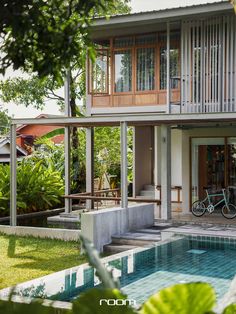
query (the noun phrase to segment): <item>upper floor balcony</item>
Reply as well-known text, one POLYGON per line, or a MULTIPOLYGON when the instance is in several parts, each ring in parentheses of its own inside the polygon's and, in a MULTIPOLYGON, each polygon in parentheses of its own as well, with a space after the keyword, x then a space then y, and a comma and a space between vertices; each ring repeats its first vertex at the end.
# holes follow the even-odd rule
POLYGON ((145 112, 178 113, 232 112, 236 112, 236 18, 231 7, 231 10, 220 11, 216 14, 212 12, 203 14, 196 14, 177 18, 160 23, 156 23, 151 32, 144 32, 137 23, 137 29, 127 28, 124 35, 108 36, 104 30, 103 37, 95 39, 97 53, 95 62, 88 61, 87 81, 88 101, 87 105, 90 110, 91 114, 108 113, 140 113, 145 112))

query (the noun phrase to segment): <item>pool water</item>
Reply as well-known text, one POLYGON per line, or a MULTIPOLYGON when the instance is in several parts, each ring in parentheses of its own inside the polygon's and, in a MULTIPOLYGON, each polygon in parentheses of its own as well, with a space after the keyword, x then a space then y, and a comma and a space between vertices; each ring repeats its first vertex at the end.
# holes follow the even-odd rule
MULTIPOLYGON (((158 245, 154 247, 136 252, 127 252, 115 257, 110 257, 106 259, 106 265, 113 269, 113 274, 119 278, 123 293, 127 294, 130 299, 135 299, 138 304, 140 304, 153 294, 161 289, 177 283, 197 282, 201 281, 210 283, 215 289, 218 297, 222 297, 227 291, 233 278, 236 273, 236 240, 226 238, 202 237, 188 236, 190 237, 175 238, 170 242, 158 245)), ((19 294, 29 296, 37 296, 64 301, 70 301, 84 291, 95 286, 100 286, 100 282, 96 276, 93 268, 80 266, 75 268, 69 269, 56 273, 19 285, 17 289, 19 294)))

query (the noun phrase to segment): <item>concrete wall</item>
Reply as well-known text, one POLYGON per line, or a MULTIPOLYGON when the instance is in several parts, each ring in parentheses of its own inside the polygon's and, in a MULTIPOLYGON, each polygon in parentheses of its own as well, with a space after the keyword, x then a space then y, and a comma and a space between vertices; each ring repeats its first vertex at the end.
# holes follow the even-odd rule
POLYGON ((134 196, 139 195, 140 190, 142 190, 145 184, 153 184, 154 178, 153 179, 154 173, 154 128, 150 126, 143 126, 141 127, 135 127, 134 138, 134 187, 133 185, 134 191, 134 196))
POLYGON ((27 236, 31 236, 35 237, 44 238, 59 239, 67 241, 77 241, 79 240, 80 230, 59 229, 47 228, 32 227, 18 226, 14 227, 10 226, 0 225, 0 233, 2 233, 10 235, 27 236))
POLYGON ((182 138, 182 132, 183 131, 175 129, 171 131, 171 176, 171 182, 172 186, 182 186, 182 138))
POLYGON ((146 227, 153 225, 154 221, 154 204, 137 204, 135 205, 131 205, 126 209, 117 208, 105 209, 100 210, 81 214, 81 233, 91 241, 93 242, 95 247, 100 251, 102 251, 104 245, 111 243, 112 237, 114 235, 119 235, 128 231, 146 227))

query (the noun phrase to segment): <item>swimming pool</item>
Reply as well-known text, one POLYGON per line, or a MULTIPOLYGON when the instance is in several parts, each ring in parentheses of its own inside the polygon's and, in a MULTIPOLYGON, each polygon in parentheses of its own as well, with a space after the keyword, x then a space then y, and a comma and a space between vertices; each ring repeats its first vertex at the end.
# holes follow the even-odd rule
MULTIPOLYGON (((213 285, 216 290, 217 295, 221 297, 228 289, 232 280, 236 273, 236 240, 227 238, 205 237, 193 236, 181 237, 179 236, 165 243, 160 243, 156 246, 151 248, 124 252, 104 259, 105 264, 113 269, 114 275, 119 277, 123 292, 140 304, 150 296, 159 290, 168 286, 178 283, 201 281, 207 282, 213 285)), ((99 286, 100 282, 96 276, 94 269, 85 264, 81 266, 68 269, 21 284, 17 286, 17 294, 24 296, 39 297, 64 301, 70 301, 84 291, 95 286, 99 286)), ((6 294, 8 289, 0 290, 0 295, 6 294)))

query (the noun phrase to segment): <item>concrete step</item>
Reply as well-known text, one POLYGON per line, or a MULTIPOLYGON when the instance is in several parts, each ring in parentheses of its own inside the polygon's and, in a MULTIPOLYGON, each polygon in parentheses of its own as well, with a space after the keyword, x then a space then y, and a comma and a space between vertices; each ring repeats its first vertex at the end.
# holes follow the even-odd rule
POLYGON ((137 246, 129 245, 123 244, 125 245, 120 244, 112 243, 110 244, 108 244, 103 247, 104 252, 108 253, 112 253, 113 254, 118 253, 129 250, 137 248, 137 246))
POLYGON ((161 236, 160 233, 147 233, 133 232, 131 233, 126 233, 121 235, 113 236, 112 237, 112 244, 121 244, 137 246, 145 246, 151 244, 152 244, 161 240, 161 236))
POLYGON ((143 190, 150 191, 155 191, 155 186, 153 185, 144 185, 143 190))
POLYGON ((155 196, 155 192, 150 190, 141 190, 140 192, 140 196, 144 196, 148 198, 149 196, 149 198, 153 198, 154 200, 155 196))

